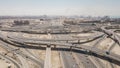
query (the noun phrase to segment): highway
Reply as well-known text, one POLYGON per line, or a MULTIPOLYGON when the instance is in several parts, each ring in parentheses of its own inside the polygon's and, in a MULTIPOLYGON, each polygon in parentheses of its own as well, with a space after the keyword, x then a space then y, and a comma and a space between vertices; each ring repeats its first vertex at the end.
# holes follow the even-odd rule
POLYGON ((46 48, 46 53, 44 65, 44 68, 51 68, 51 47, 49 46, 47 47, 46 48))
POLYGON ((88 57, 97 68, 106 68, 104 64, 105 63, 103 63, 96 57, 92 56, 88 56, 88 57))
MULTIPOLYGON (((25 38, 21 36, 20 37, 8 35, 4 36, 5 35, 0 34, 0 43, 3 45, 0 45, 3 48, 7 50, 12 53, 16 54, 19 57, 16 57, 20 60, 19 62, 15 60, 8 57, 9 56, 4 57, 16 65, 16 67, 21 68, 30 68, 29 64, 25 64, 29 62, 28 61, 32 62, 32 63, 37 65, 38 68, 52 68, 51 57, 51 48, 55 48, 52 46, 56 46, 56 49, 60 47, 62 47, 64 48, 59 51, 60 55, 60 57, 62 65, 63 68, 97 68, 106 68, 106 65, 99 60, 101 59, 109 62, 109 68, 116 68, 112 65, 114 64, 120 66, 120 55, 111 52, 111 51, 115 46, 116 42, 118 44, 120 44, 120 39, 119 35, 118 35, 113 32, 109 30, 106 30, 105 27, 102 27, 100 28, 102 33, 98 35, 87 37, 82 37, 70 39, 70 37, 61 38, 61 39, 57 37, 59 39, 31 39, 25 38), (46 50, 45 61, 42 60, 38 58, 32 53, 28 50, 26 49, 34 49, 43 45, 46 50), (114 42, 109 49, 103 50, 98 48, 100 43, 103 41, 104 41, 105 38, 109 38, 113 40, 114 42), (94 41, 96 41, 93 45, 89 46, 83 44, 91 42, 94 41), (78 40, 83 40, 85 38, 86 40, 81 42, 81 41, 78 40), (68 49, 67 51, 64 49, 68 49), (75 41, 77 42, 72 42, 75 41), (90 40, 87 40, 88 39, 90 40)), ((58 33, 57 32, 53 32, 53 34, 57 34, 61 33, 62 34, 68 34, 65 32, 59 32, 58 30, 58 33)), ((10 29, 10 30, 17 31, 23 32, 22 28, 21 31, 18 29, 19 30, 14 29, 10 29)), ((0 54, 0 56, 2 56, 3 57, 5 55, 0 54)), ((68 32, 72 34, 74 33, 68 32)), ((78 31, 77 33, 79 33, 78 31)), ((29 30, 28 31, 29 33, 29 30)), ((39 34, 39 31, 38 32, 39 34)))
MULTIPOLYGON (((10 39, 18 40, 19 39, 19 40, 24 40, 24 41, 27 41, 27 43, 31 43, 34 42, 35 44, 36 42, 53 42, 54 43, 54 42, 68 42, 73 44, 76 44, 79 43, 79 44, 84 44, 84 43, 87 43, 99 39, 101 37, 102 38, 105 35, 101 33, 101 34, 96 34, 88 37, 78 37, 78 38, 74 38, 73 37, 72 38, 69 36, 68 37, 65 37, 66 35, 61 38, 59 36, 58 38, 52 38, 52 39, 30 39, 30 38, 25 38, 21 36, 11 36, 11 35, 6 36, 9 37, 10 39), (81 43, 80 40, 86 40, 86 41, 82 41, 81 43), (60 38, 60 39, 59 38, 60 38), (87 39, 87 40, 86 39, 87 39)), ((55 37, 57 37, 57 35, 55 37)))
POLYGON ((96 68, 95 64, 93 64, 93 63, 88 57, 88 55, 83 54, 79 53, 75 53, 75 55, 73 52, 74 56, 76 56, 78 58, 76 59, 80 61, 78 62, 83 64, 83 68, 88 68, 86 67, 92 68, 96 68))
POLYGON ((15 68, 22 68, 22 64, 21 66, 20 63, 17 62, 17 61, 6 55, 4 55, 0 53, 0 57, 1 57, 9 61, 10 62, 12 62, 15 66, 15 68))
POLYGON ((68 52, 67 50, 67 52, 63 50, 63 51, 60 52, 60 55, 62 59, 60 60, 64 62, 61 63, 63 64, 63 68, 79 68, 79 67, 75 60, 71 54, 71 52, 68 52))
MULTIPOLYGON (((91 47, 82 45, 84 46, 80 46, 80 45, 75 46, 68 43, 64 43, 52 42, 53 43, 49 42, 51 43, 47 42, 40 42, 38 43, 42 43, 43 46, 43 44, 46 45, 54 45, 52 44, 57 45, 61 45, 59 46, 63 45, 62 46, 72 47, 70 46, 77 48, 81 48, 89 51, 99 55, 102 56, 107 57, 118 62, 120 62, 120 58, 119 55, 113 54, 114 53, 106 54, 106 51, 104 51, 94 47, 95 48, 91 47)), ((24 44, 25 41, 21 41, 20 38, 18 42, 18 40, 13 40, 19 43, 24 44)))
MULTIPOLYGON (((37 64, 39 65, 37 66, 40 66, 42 68, 42 66, 43 64, 39 61, 30 56, 27 55, 23 53, 19 50, 15 51, 14 52, 14 53, 19 55, 32 61, 37 64)), ((0 41, 1 44, 5 46, 3 47, 11 52, 13 50, 15 49, 9 46, 14 46, 8 43, 3 42, 5 41, 0 41)), ((14 45, 15 45, 15 44, 14 43, 14 45)))

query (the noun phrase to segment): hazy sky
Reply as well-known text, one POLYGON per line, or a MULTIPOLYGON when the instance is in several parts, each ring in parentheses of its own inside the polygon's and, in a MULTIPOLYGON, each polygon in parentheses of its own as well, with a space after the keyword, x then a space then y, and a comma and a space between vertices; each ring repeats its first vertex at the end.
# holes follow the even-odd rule
POLYGON ((0 0, 0 15, 83 15, 88 16, 86 15, 99 16, 99 15, 102 16, 106 15, 113 16, 120 16, 120 0, 0 0))

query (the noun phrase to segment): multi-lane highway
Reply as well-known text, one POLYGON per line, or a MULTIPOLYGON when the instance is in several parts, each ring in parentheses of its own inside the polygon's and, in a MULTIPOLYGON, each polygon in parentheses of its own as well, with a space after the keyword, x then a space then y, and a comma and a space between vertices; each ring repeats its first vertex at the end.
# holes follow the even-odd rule
MULTIPOLYGON (((115 53, 111 52, 115 46, 115 44, 119 44, 118 45, 120 44, 119 38, 120 39, 119 35, 109 30, 109 31, 104 28, 106 27, 101 27, 99 32, 97 29, 97 31, 92 32, 93 35, 91 36, 83 37, 79 36, 75 36, 76 35, 74 34, 78 34, 82 32, 70 32, 62 31, 62 32, 58 30, 54 32, 54 29, 52 33, 50 32, 44 32, 42 33, 49 36, 48 33, 55 34, 53 35, 57 34, 58 35, 53 37, 55 38, 49 39, 42 39, 36 38, 38 39, 29 38, 25 38, 25 37, 21 35, 19 37, 9 34, 12 34, 12 32, 7 32, 8 35, 2 35, 4 34, 0 33, 0 47, 4 48, 5 49, 11 53, 13 53, 17 56, 16 58, 18 59, 14 59, 8 56, 9 55, 4 55, 0 53, 0 56, 4 57, 6 59, 12 63, 17 67, 15 68, 34 68, 29 65, 31 64, 36 65, 33 67, 40 68, 52 68, 51 58, 51 54, 52 48, 54 48, 53 50, 58 50, 59 55, 60 57, 62 68, 111 68, 115 68, 115 65, 120 66, 120 55, 115 53), (115 42, 108 48, 110 49, 102 50, 104 49, 99 49, 100 43, 102 43, 102 41, 106 41, 104 40, 108 38, 109 38, 115 42), (38 57, 38 56, 33 53, 32 54, 30 50, 27 49, 33 49, 42 50, 46 51, 45 55, 45 59, 43 60, 39 58, 38 57), (109 66, 107 67, 106 66, 104 63, 106 62, 104 61, 108 62, 109 66), (96 34, 93 32, 98 32, 101 34, 96 34), (89 44, 88 46, 86 43, 90 43, 89 44), (74 36, 69 35, 72 34, 74 35, 74 36), (92 42, 94 43, 90 44, 92 42), (61 36, 64 35, 66 36, 61 36), (62 37, 64 38, 59 38, 62 37), (53 47, 54 46, 55 46, 57 47, 53 47)), ((6 30, 20 32, 22 35, 23 33, 21 32, 25 32, 21 29, 21 30, 13 28, 9 29, 0 29, 2 30, 6 30)), ((29 35, 33 32, 31 31, 30 30, 30 34, 27 35, 29 35)), ((0 32, 4 32, 5 31, 0 31, 0 32)), ((37 32, 40 33, 40 31, 37 32)), ((26 29, 25 31, 27 31, 26 29)))

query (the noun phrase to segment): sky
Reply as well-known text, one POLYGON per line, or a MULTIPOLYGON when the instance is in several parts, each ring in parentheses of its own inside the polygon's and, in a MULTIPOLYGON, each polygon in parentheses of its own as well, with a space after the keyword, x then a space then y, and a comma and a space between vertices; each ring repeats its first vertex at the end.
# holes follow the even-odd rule
POLYGON ((0 0, 0 15, 4 16, 5 15, 16 15, 14 16, 19 15, 17 16, 22 15, 39 15, 37 16, 42 15, 67 15, 67 16, 71 15, 75 15, 92 16, 106 16, 104 15, 113 16, 120 16, 120 0, 0 0))

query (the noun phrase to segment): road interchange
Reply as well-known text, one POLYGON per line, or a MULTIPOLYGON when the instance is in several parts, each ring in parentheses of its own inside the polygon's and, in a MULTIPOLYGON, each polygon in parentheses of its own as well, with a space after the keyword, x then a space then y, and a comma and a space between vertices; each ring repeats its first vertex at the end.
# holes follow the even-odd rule
MULTIPOLYGON (((106 37, 110 38, 115 41, 116 44, 120 44, 119 38, 118 35, 113 32, 107 30, 102 27, 103 28, 99 28, 101 29, 101 34, 93 37, 88 37, 88 39, 91 39, 83 42, 79 41, 80 40, 82 39, 71 39, 73 40, 65 39, 58 39, 54 40, 53 38, 53 40, 49 39, 31 39, 21 38, 13 36, 7 35, 9 36, 5 36, 1 34, 0 37, 0 42, 4 44, 2 45, 6 45, 7 46, 3 46, 3 47, 11 52, 12 52, 14 46, 20 48, 27 48, 25 49, 32 47, 36 47, 36 48, 40 46, 43 46, 45 47, 49 45, 50 46, 54 49, 53 45, 54 46, 59 47, 57 48, 63 47, 61 51, 60 52, 60 53, 65 60, 63 60, 64 63, 63 67, 66 68, 76 68, 80 67, 78 62, 75 60, 75 56, 78 56, 77 60, 78 58, 83 64, 83 68, 88 68, 86 67, 93 68, 106 68, 103 66, 100 67, 100 65, 102 65, 100 61, 100 63, 96 63, 96 64, 91 60, 87 58, 89 57, 86 57, 86 53, 89 56, 95 56, 92 58, 98 62, 98 59, 95 59, 96 57, 99 58, 109 61, 111 61, 109 62, 115 64, 119 65, 120 61, 120 56, 111 52, 111 50, 115 47, 114 44, 109 48, 111 49, 108 49, 108 51, 101 50, 97 48, 99 46, 100 40, 103 41, 106 37), (84 45, 84 43, 88 43, 97 39, 101 39, 92 46, 94 47, 84 45), (79 52, 79 50, 85 52, 84 54, 74 53, 75 51, 76 53, 76 48, 79 52), (67 59, 65 59, 68 55, 73 56, 70 58, 72 58, 71 60, 67 59), (70 42, 74 40, 77 40, 77 42, 70 42), (68 50, 69 51, 64 51, 64 48, 68 50), (39 46, 35 46, 38 45, 39 45, 39 46), (67 52, 70 51, 72 52, 67 52), (80 59, 83 58, 82 60, 80 59), (10 47, 11 46, 13 47, 10 47), (66 64, 67 63, 69 64, 66 64)), ((15 51, 17 52, 13 52, 23 57, 26 57, 32 61, 34 62, 32 63, 38 64, 38 67, 43 68, 43 61, 39 61, 36 59, 31 57, 30 55, 28 56, 20 51, 20 50, 15 51)), ((62 33, 65 34, 70 34, 68 33, 62 33)), ((51 33, 51 34, 55 34, 53 33, 55 32, 51 33)), ((57 34, 59 34, 58 32, 57 34)))

